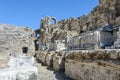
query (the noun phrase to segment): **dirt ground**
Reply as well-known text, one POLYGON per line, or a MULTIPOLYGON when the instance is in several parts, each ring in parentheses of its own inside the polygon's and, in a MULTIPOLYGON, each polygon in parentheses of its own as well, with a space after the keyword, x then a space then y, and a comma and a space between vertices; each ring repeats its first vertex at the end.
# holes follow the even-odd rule
POLYGON ((35 65, 38 69, 38 80, 73 80, 71 79, 70 79, 64 75, 64 73, 59 71, 57 72, 56 72, 49 68, 48 70, 47 66, 44 66, 40 63, 35 62, 35 65))

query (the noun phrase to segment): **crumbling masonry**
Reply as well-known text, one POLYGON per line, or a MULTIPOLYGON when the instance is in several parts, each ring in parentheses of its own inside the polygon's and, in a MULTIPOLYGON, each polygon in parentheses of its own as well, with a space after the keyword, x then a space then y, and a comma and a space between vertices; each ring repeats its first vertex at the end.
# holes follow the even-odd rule
POLYGON ((100 4, 100 5, 95 7, 91 12, 90 14, 86 15, 76 18, 71 18, 59 21, 58 23, 55 18, 47 17, 43 19, 41 19, 41 22, 40 29, 39 29, 35 31, 36 35, 41 35, 35 37, 39 38, 35 40, 37 50, 55 50, 72 49, 100 49, 111 48, 115 48, 113 49, 119 48, 119 28, 120 22, 119 24, 120 16, 120 0, 99 0, 100 4), (53 24, 51 24, 50 21, 53 20, 56 22, 53 24))
POLYGON ((47 17, 43 19, 41 19, 41 23, 40 28, 35 31, 37 39, 35 40, 36 46, 36 58, 41 61, 44 65, 51 66, 55 71, 61 70, 65 72, 65 75, 75 80, 120 80, 120 21, 120 0, 99 0, 99 5, 94 8, 88 15, 84 15, 80 17, 76 18, 73 18, 65 19, 57 22, 55 18, 47 17), (56 23, 52 24, 51 25, 50 21, 53 19, 56 23))

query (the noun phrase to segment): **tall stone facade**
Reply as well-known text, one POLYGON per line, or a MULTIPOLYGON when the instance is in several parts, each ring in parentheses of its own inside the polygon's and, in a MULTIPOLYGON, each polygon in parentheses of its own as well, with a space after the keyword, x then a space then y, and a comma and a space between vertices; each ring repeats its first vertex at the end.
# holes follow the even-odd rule
MULTIPOLYGON (((55 18, 55 24, 51 24, 50 21, 54 18, 48 17, 41 19, 41 24, 40 29, 37 30, 38 33, 36 34, 40 34, 40 38, 37 40, 39 44, 39 50, 49 50, 51 43, 57 45, 55 44, 56 40, 58 41, 65 40, 65 46, 64 46, 67 50, 68 46, 70 49, 70 45, 73 47, 79 48, 78 47, 78 46, 82 49, 85 45, 87 50, 88 48, 86 47, 91 47, 91 49, 95 49, 93 48, 96 47, 100 48, 101 46, 105 47, 106 46, 110 46, 110 44, 113 45, 117 37, 117 33, 118 29, 114 29, 120 25, 119 21, 120 19, 120 11, 119 13, 120 5, 120 0, 99 0, 99 5, 94 8, 88 15, 84 15, 80 17, 76 18, 72 18, 66 19, 56 22, 55 18), (109 31, 108 25, 109 25, 115 30, 109 31), (96 31, 99 31, 100 37, 98 40, 97 38, 99 35, 97 35, 96 31), (103 26, 106 30, 108 27, 108 30, 104 31, 100 30, 97 29, 103 29, 103 26), (80 39, 75 38, 76 36, 79 36, 80 39), (92 36, 90 37, 85 37, 89 35, 88 34, 92 36), (111 37, 112 40, 107 42, 111 37), (85 44, 83 43, 87 43, 87 45, 85 44), (96 37, 94 35, 95 33, 96 37), (69 40, 71 39, 72 37, 72 40, 69 40), (75 39, 74 41, 74 37, 75 39), (69 42, 70 44, 69 46, 69 42), (83 38, 80 38, 81 37, 83 38), (80 40, 82 41, 79 41, 80 40), (71 42, 72 41, 72 44, 71 42), (78 44, 79 43, 81 44, 78 44), (73 44, 75 45, 72 45, 73 44)), ((63 47, 62 45, 61 47, 63 47)), ((55 50, 54 48, 53 50, 55 50)))
POLYGON ((59 21, 54 24, 50 24, 50 20, 51 18, 46 17, 41 20, 45 20, 47 22, 40 21, 42 22, 40 23, 45 25, 41 25, 39 29, 35 31, 39 36, 37 36, 36 45, 36 49, 40 50, 36 52, 36 58, 45 65, 50 66, 56 71, 64 71, 65 75, 73 79, 74 80, 120 80, 120 21, 120 0, 99 0, 99 5, 94 8, 88 15, 84 15, 80 17, 76 18, 72 18, 66 19, 59 21))

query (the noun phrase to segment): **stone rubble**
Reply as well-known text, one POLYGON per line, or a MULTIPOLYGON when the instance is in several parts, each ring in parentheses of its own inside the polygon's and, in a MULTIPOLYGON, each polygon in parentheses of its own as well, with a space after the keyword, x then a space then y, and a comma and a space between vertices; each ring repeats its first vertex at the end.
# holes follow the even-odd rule
POLYGON ((120 29, 120 21, 119 23, 120 17, 120 0, 99 0, 99 5, 94 8, 89 14, 81 16, 77 18, 71 18, 58 21, 54 18, 55 23, 51 25, 50 20, 51 22, 52 18, 47 16, 45 18, 41 19, 41 24, 39 29, 35 30, 35 34, 41 36, 36 36, 36 44, 35 42, 36 48, 36 57, 39 62, 41 62, 46 65, 52 67, 53 70, 58 71, 63 71, 64 74, 69 77, 75 80, 120 80, 120 29))
POLYGON ((8 68, 0 69, 0 80, 38 80, 38 71, 37 67, 33 66, 34 62, 34 59, 27 56, 21 56, 18 58, 11 57, 8 63, 8 68))
POLYGON ((22 48, 24 47, 28 47, 28 51, 29 51, 28 53, 32 55, 35 53, 34 43, 35 35, 34 37, 34 32, 30 29, 26 27, 21 27, 20 25, 20 27, 12 25, 0 24, 0 53, 1 57, 0 57, 1 59, 3 55, 4 58, 7 58, 7 56, 11 55, 15 57, 16 55, 16 57, 20 55, 22 52, 22 48))
POLYGON ((75 18, 63 19, 65 20, 58 21, 55 19, 54 18, 55 23, 53 24, 50 23, 50 22, 52 19, 52 17, 48 17, 48 16, 42 19, 41 18, 41 22, 40 29, 35 30, 35 34, 37 35, 37 34, 41 35, 41 37, 37 37, 36 42, 40 43, 38 44, 34 44, 36 45, 38 50, 44 50, 42 51, 49 50, 58 51, 68 49, 95 49, 112 48, 116 48, 114 44, 114 43, 117 39, 117 33, 119 32, 117 27, 120 27, 119 24, 119 19, 120 15, 119 11, 120 7, 120 0, 99 0, 99 5, 94 8, 89 14, 81 16, 82 17, 75 18), (97 31, 98 33, 98 34, 96 33, 97 31), (100 35, 100 39, 99 37, 100 35))
POLYGON ((11 25, 1 24, 0 25, 0 80, 72 80, 70 79, 77 80, 120 80, 120 25, 120 0, 99 0, 99 5, 94 8, 89 14, 76 18, 71 18, 58 21, 53 17, 48 17, 48 16, 42 19, 41 20, 40 28, 36 30, 34 32, 30 29, 26 27, 20 27, 11 25), (45 67, 41 66, 41 64, 37 63, 36 63, 34 67, 34 58, 30 58, 35 54, 36 60, 49 67, 45 67), (50 22, 52 19, 54 22, 52 25, 50 22), (51 71, 47 70, 46 68, 50 69, 55 71, 51 71), (28 53, 23 53, 27 51, 28 48, 28 53), (58 72, 61 70, 62 74, 58 72))

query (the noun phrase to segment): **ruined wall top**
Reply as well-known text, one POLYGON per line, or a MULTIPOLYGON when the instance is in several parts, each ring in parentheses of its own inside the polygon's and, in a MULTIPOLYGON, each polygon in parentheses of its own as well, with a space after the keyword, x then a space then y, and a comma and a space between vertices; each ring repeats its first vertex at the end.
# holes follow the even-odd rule
POLYGON ((40 33, 40 37, 41 37, 40 41, 41 41, 40 43, 44 46, 49 45, 49 43, 54 42, 56 41, 54 40, 65 40, 69 37, 72 37, 77 36, 88 31, 93 31, 102 27, 107 26, 105 25, 110 25, 115 26, 120 25, 119 21, 120 19, 120 0, 99 0, 99 5, 94 8, 93 9, 89 14, 85 15, 75 18, 71 17, 67 19, 62 20, 57 22, 55 18, 48 17, 48 16, 42 19, 41 18, 40 33), (54 21, 55 24, 51 24, 51 20, 55 20, 54 21))
POLYGON ((58 22, 57 23, 55 18, 48 17, 48 16, 43 19, 41 19, 41 24, 40 28, 43 33, 44 31, 44 30, 50 34, 51 34, 52 38, 53 36, 55 37, 56 35, 56 39, 60 39, 60 38, 64 39, 64 36, 67 34, 71 36, 73 35, 71 34, 76 34, 72 36, 74 36, 78 35, 83 32, 95 30, 95 29, 105 26, 106 24, 119 25, 120 25, 120 23, 116 22, 120 20, 116 18, 119 18, 120 14, 120 0, 99 0, 99 5, 94 8, 89 14, 85 15, 82 16, 77 18, 74 18, 70 17, 72 18, 62 20, 58 22), (51 24, 51 22, 50 24, 51 20, 54 20, 55 24, 51 24), (60 34, 64 33, 62 37, 60 34))

